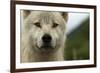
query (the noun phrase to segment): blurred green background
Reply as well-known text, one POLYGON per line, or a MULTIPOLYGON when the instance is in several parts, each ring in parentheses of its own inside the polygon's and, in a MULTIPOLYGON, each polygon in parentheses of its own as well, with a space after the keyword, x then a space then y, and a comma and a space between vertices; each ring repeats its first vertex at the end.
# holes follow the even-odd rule
POLYGON ((66 45, 65 46, 65 60, 84 60, 89 59, 89 17, 83 21, 80 25, 81 26, 79 26, 71 32, 71 33, 67 35, 66 45))

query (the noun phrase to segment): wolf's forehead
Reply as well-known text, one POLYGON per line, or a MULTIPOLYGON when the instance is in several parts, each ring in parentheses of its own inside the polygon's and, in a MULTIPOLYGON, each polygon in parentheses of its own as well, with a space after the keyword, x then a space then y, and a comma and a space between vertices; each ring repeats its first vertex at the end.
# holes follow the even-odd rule
POLYGON ((56 22, 61 23, 62 21, 63 20, 60 12, 56 12, 44 11, 32 11, 31 15, 32 14, 31 18, 32 16, 34 20, 39 21, 45 23, 49 23, 56 22))
POLYGON ((39 15, 39 17, 41 21, 41 22, 50 23, 53 19, 54 18, 52 13, 48 12, 41 12, 39 15))
POLYGON ((40 12, 39 15, 42 17, 52 17, 53 15, 53 13, 52 12, 48 12, 42 11, 44 12, 40 12))
POLYGON ((39 20, 40 22, 49 24, 53 22, 52 21, 56 20, 55 14, 58 14, 54 12, 44 11, 37 11, 33 14, 36 14, 34 15, 37 20, 38 18, 38 22, 39 20))
POLYGON ((58 12, 54 12, 46 11, 32 11, 32 15, 36 16, 37 17, 43 18, 48 17, 49 18, 53 18, 57 16, 61 16, 62 15, 58 12))

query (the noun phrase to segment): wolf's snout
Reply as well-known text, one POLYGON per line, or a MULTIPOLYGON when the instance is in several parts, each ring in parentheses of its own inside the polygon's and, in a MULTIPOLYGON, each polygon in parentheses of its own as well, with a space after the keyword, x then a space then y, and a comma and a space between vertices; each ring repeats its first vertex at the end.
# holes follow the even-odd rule
POLYGON ((52 39, 50 35, 48 34, 44 34, 46 35, 43 35, 42 39, 43 43, 50 43, 52 39))

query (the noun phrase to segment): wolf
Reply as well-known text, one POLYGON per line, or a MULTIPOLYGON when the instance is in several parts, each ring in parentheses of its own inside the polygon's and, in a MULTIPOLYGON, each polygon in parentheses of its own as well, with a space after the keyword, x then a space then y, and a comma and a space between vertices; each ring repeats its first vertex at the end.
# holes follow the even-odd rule
POLYGON ((21 24, 23 28, 22 27, 21 36, 21 48, 20 52, 21 60, 22 64, 24 62, 36 62, 53 61, 63 61, 64 59, 64 48, 66 37, 66 25, 68 18, 68 13, 66 12, 62 12, 46 11, 42 11, 26 10, 22 10, 21 13, 22 22, 21 24))

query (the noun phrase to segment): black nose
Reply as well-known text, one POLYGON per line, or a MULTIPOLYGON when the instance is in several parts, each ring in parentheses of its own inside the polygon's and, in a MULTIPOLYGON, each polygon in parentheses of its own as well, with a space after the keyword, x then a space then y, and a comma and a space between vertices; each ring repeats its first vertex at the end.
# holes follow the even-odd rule
POLYGON ((46 43, 50 43, 52 39, 50 35, 49 34, 45 34, 42 38, 43 42, 46 43))

